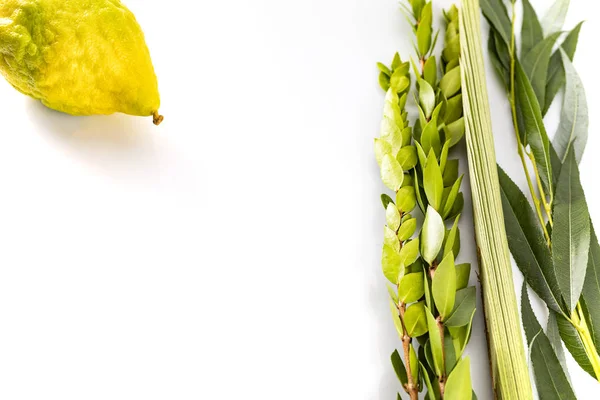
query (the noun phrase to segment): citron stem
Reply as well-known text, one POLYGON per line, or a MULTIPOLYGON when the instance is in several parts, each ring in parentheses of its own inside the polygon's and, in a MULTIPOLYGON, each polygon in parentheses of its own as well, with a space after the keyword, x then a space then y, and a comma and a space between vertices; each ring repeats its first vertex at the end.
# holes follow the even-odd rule
POLYGON ((164 116, 160 115, 156 110, 153 114, 153 123, 157 126, 161 124, 164 119, 164 116))

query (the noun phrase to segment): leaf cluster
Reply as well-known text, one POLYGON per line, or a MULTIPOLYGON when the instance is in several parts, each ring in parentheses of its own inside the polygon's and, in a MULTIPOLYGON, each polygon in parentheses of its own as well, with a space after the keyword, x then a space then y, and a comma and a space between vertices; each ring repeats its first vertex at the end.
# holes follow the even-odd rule
POLYGON ((382 261, 383 273, 389 282, 390 306, 395 326, 403 343, 404 358, 395 350, 391 357, 393 367, 406 392, 413 398, 426 387, 428 399, 466 399, 475 398, 471 388, 469 359, 462 356, 470 336, 476 303, 476 287, 468 286, 471 264, 457 264, 455 260, 460 251, 460 234, 458 223, 464 203, 458 160, 449 158, 451 148, 459 143, 464 133, 459 57, 460 49, 458 10, 454 7, 444 14, 446 22, 445 46, 439 60, 433 55, 437 34, 433 34, 431 2, 411 0, 405 9, 415 32, 418 63, 412 62, 416 83, 414 90, 410 82, 410 63, 402 62, 397 53, 390 67, 378 63, 380 84, 386 93, 380 137, 375 140, 375 151, 383 182, 395 194, 395 198, 386 194, 381 196, 386 215, 382 261), (419 114, 414 127, 410 128, 405 109, 408 95, 412 90, 419 114), (421 227, 413 215, 417 207, 425 216, 421 227))

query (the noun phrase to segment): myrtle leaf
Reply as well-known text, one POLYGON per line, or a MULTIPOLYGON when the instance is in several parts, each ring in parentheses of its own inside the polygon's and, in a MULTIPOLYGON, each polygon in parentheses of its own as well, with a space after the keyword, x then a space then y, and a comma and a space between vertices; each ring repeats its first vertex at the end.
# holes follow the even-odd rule
POLYGON ((461 71, 460 66, 458 66, 446 73, 439 83, 439 87, 443 95, 447 98, 449 98, 457 94, 461 87, 461 71))
POLYGON ((402 223, 402 224, 398 232, 398 239, 402 241, 403 241, 407 240, 411 238, 415 232, 417 227, 417 220, 413 218, 402 223))
POLYGON ((472 324, 475 314, 476 310, 473 310, 467 325, 459 327, 448 327, 448 330, 453 339, 456 354, 457 358, 461 357, 463 353, 470 338, 472 330, 472 324))
POLYGON ((437 376, 442 376, 445 370, 443 358, 443 348, 442 337, 438 326, 435 318, 429 309, 425 307, 425 311, 427 322, 428 329, 430 333, 430 338, 429 342, 430 344, 433 361, 435 372, 437 376))
POLYGON ((458 227, 458 223, 460 216, 460 214, 455 220, 451 229, 446 237, 444 246, 444 250, 443 255, 445 256, 451 252, 456 256, 458 255, 458 252, 454 251, 456 241, 460 239, 458 227))
POLYGON ((440 154, 442 146, 437 124, 437 119, 434 115, 431 120, 425 126, 421 135, 421 142, 422 148, 426 154, 430 154, 432 149, 436 156, 440 154))
POLYGON ((401 264, 400 272, 403 272, 403 267, 413 264, 418 258, 419 252, 419 238, 415 238, 414 240, 408 241, 406 242, 400 251, 399 256, 399 260, 401 264))
POLYGON ((569 58, 562 50, 561 53, 566 75, 566 86, 560 124, 553 141, 554 146, 563 163, 564 163, 570 148, 574 147, 576 158, 578 163, 580 162, 587 142, 589 121, 588 118, 588 109, 585 91, 581 80, 569 58))
POLYGON ((416 337, 420 336, 424 334, 428 331, 428 326, 426 314, 426 309, 424 304, 422 301, 408 306, 404 316, 404 320, 407 332, 411 337, 416 337))
POLYGON ((442 247, 445 234, 445 227, 442 219, 435 209, 429 206, 426 213, 421 234, 421 253, 424 260, 430 265, 436 258, 442 247))
POLYGON ((414 209, 416 205, 416 201, 415 192, 414 188, 410 186, 402 186, 398 191, 396 197, 396 205, 397 209, 404 213, 410 212, 414 209))
POLYGON ((418 161, 417 150, 415 146, 407 146, 400 149, 397 155, 397 159, 401 166, 404 171, 408 171, 415 167, 418 161))
POLYGON ((400 382, 404 385, 408 383, 407 372, 401 357, 396 349, 391 356, 391 361, 395 372, 400 382))
POLYGON ((470 321, 472 315, 475 310, 476 304, 476 290, 474 286, 456 291, 456 300, 454 308, 450 316, 444 323, 445 326, 450 327, 459 327, 467 325, 470 321))
POLYGON ((544 189, 548 194, 553 193, 552 180, 552 166, 550 157, 549 142, 539 104, 537 100, 532 86, 521 65, 517 62, 516 65, 516 81, 517 103, 521 110, 522 125, 525 130, 524 133, 530 146, 539 170, 541 179, 544 189))
POLYGON ((404 267, 402 261, 400 254, 397 250, 387 245, 384 244, 382 254, 382 267, 384 275, 391 283, 395 285, 398 283, 398 279, 404 267))
POLYGON ((471 266, 469 263, 464 263, 456 265, 457 282, 456 283, 457 290, 463 289, 467 287, 469 282, 471 266))
POLYGON ((457 196, 460 189, 460 186, 462 182, 463 176, 460 176, 458 180, 454 184, 451 189, 447 197, 444 205, 442 214, 443 218, 447 218, 452 210, 455 201, 457 196))
POLYGON ((437 84, 437 69, 436 60, 435 56, 430 56, 427 60, 424 65, 423 70, 423 77, 429 84, 433 88, 435 88, 437 84))
POLYGON ((538 390, 541 399, 569 399, 577 400, 564 371, 547 337, 544 333, 531 307, 525 283, 522 287, 522 298, 521 302, 522 316, 522 320, 530 350, 531 357, 538 390))
POLYGON ((400 320, 399 313, 397 306, 393 301, 390 301, 390 309, 392 317, 394 324, 395 327, 400 339, 402 339, 403 335, 403 329, 402 324, 400 320))
POLYGON ((399 190, 402 184, 404 173, 401 166, 395 158, 388 154, 385 154, 382 160, 381 171, 381 177, 385 185, 392 190, 395 191, 399 190))
POLYGON ((557 187, 553 216, 554 216, 554 227, 552 231, 553 261, 558 280, 558 284, 570 315, 579 300, 585 279, 590 243, 590 219, 584 194, 580 181, 574 150, 570 149, 562 168, 557 187))
POLYGON ((432 114, 436 104, 435 93, 431 85, 427 81, 423 79, 419 79, 418 83, 419 85, 419 103, 426 117, 426 118, 430 118, 432 114))
POLYGON ((472 396, 472 387, 470 369, 470 360, 467 356, 459 362, 450 374, 446 383, 444 395, 444 400, 471 400, 472 396))
POLYGON ((404 303, 409 304, 415 302, 421 298, 424 294, 424 276, 423 272, 418 272, 405 275, 400 281, 398 292, 398 296, 400 300, 404 303))
POLYGON ((523 274, 527 282, 532 288, 549 307, 557 312, 562 312, 559 287, 556 273, 553 267, 551 255, 536 217, 527 199, 518 187, 499 166, 498 171, 507 237, 509 247, 517 265, 523 274))
POLYGON ((424 172, 424 188, 429 204, 434 208, 441 211, 443 196, 443 180, 441 170, 434 153, 430 152, 424 172))
POLYGON ((436 307, 444 321, 451 314, 454 307, 456 294, 456 273, 453 254, 450 251, 444 258, 435 271, 432 281, 432 294, 436 307))
POLYGON ((437 400, 434 394, 434 389, 429 376, 427 369, 424 364, 420 361, 420 366, 422 374, 424 378, 425 384, 427 391, 426 400, 437 400))
POLYGON ((383 205, 386 210, 387 208, 387 206, 391 203, 393 203, 393 201, 390 196, 386 194, 382 194, 381 196, 381 200, 383 205))
POLYGON ((386 221, 387 225, 391 230, 396 231, 397 231, 400 225, 400 214, 397 207, 393 204, 389 204, 387 209, 386 212, 386 221))

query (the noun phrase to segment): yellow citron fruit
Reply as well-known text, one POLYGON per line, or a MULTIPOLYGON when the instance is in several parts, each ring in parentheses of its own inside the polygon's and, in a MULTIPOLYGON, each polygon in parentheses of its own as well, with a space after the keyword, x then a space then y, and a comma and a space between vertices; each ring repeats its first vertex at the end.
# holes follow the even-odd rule
POLYGON ((133 14, 118 0, 0 0, 0 71, 11 85, 23 93, 40 100, 47 107, 73 115, 111 114, 117 112, 140 116, 153 116, 157 126, 163 119, 158 113, 160 102, 157 79, 143 33, 133 14))

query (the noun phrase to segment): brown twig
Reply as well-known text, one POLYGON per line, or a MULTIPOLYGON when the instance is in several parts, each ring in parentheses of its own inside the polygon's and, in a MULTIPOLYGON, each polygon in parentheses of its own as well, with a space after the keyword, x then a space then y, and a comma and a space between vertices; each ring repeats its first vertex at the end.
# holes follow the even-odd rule
POLYGON ((402 302, 398 305, 399 315, 403 330, 403 335, 402 339, 405 362, 408 382, 405 386, 405 390, 409 395, 412 400, 418 400, 418 383, 414 383, 413 377, 412 370, 410 362, 410 349, 412 338, 408 335, 404 321, 404 316, 406 309, 406 304, 402 302))

